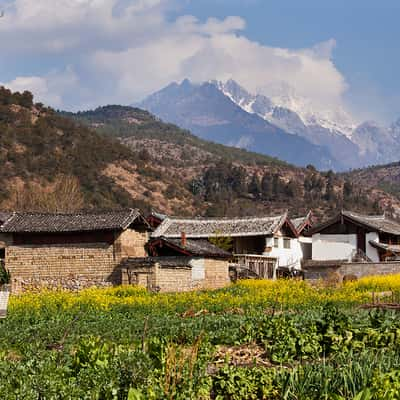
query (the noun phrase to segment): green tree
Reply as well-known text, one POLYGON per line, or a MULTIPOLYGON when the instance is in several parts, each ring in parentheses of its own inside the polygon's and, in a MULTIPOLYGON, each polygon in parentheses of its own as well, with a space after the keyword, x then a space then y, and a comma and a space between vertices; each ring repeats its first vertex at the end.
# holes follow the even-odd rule
POLYGON ((252 194, 257 197, 260 196, 260 195, 262 191, 260 179, 256 173, 254 173, 248 187, 248 192, 252 194))

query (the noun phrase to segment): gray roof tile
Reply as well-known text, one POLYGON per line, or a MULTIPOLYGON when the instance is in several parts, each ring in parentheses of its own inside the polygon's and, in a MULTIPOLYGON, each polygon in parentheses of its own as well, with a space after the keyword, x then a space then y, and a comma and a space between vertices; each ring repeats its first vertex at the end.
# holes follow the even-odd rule
MULTIPOLYGON (((186 244, 184 247, 180 238, 167 238, 163 237, 158 239, 188 252, 193 256, 208 257, 217 257, 228 258, 232 256, 232 254, 226 251, 211 243, 205 239, 186 239, 186 244)), ((151 244, 157 241, 157 239, 149 243, 151 244)))
POLYGON ((278 230, 287 219, 287 213, 273 217, 253 217, 231 218, 201 218, 195 219, 173 218, 167 217, 153 233, 151 237, 181 238, 181 232, 185 232, 187 238, 205 238, 222 236, 237 237, 249 236, 268 235, 272 234, 278 230))
POLYGON ((137 219, 142 218, 140 212, 136 209, 127 209, 123 210, 119 210, 100 212, 55 213, 14 212, 11 217, 6 220, 0 228, 0 232, 9 233, 47 233, 110 230, 118 230, 125 229, 137 219))

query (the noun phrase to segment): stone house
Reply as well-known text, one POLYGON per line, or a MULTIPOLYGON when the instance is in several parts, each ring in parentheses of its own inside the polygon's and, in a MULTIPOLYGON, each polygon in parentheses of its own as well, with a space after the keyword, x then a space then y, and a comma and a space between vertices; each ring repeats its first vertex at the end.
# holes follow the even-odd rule
POLYGON ((0 213, 1 224, 0 229, 0 246, 5 266, 11 273, 12 291, 17 292, 29 287, 60 287, 72 289, 77 289, 93 285, 101 286, 121 283, 121 274, 120 265, 122 260, 129 257, 143 257, 147 255, 145 248, 151 229, 139 211, 134 209, 103 212, 82 212, 65 214, 37 213, 26 212, 0 213))
POLYGON ((177 218, 165 217, 152 235, 152 239, 163 238, 167 240, 176 240, 181 238, 182 234, 189 240, 193 241, 224 238, 229 238, 231 242, 231 250, 234 257, 234 264, 256 273, 260 277, 274 279, 278 268, 285 268, 289 270, 300 270, 303 256, 298 232, 286 212, 285 214, 272 217, 209 218, 177 218))
POLYGON ((124 283, 141 285, 153 291, 172 291, 177 292, 198 289, 215 289, 224 287, 230 283, 229 270, 229 262, 231 254, 210 243, 206 239, 194 240, 183 237, 178 239, 161 237, 149 241, 147 247, 150 257, 142 258, 128 258, 122 264, 124 283))
POLYGON ((302 260, 312 259, 312 238, 307 233, 312 229, 313 225, 313 215, 311 210, 305 216, 296 218, 291 220, 292 223, 296 229, 298 234, 298 240, 300 244, 302 252, 302 260))

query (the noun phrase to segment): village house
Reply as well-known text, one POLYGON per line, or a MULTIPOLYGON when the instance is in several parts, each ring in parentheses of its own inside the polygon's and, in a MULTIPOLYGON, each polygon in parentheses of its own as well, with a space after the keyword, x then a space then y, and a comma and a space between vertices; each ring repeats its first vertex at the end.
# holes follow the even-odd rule
POLYGON ((364 215, 348 211, 341 211, 336 217, 309 230, 308 234, 312 239, 312 259, 304 262, 303 268, 307 271, 305 276, 311 279, 326 278, 328 274, 334 272, 343 277, 347 275, 357 277, 367 275, 400 272, 400 224, 388 218, 384 215, 364 215))
POLYGON ((150 257, 142 258, 128 258, 123 262, 122 267, 125 279, 123 283, 142 285, 153 291, 185 291, 197 289, 211 289, 222 288, 230 283, 229 268, 230 253, 216 246, 204 239, 196 240, 188 239, 183 235, 179 239, 159 237, 150 241, 147 246, 150 257))
POLYGON ((229 238, 231 242, 231 252, 233 256, 233 264, 247 268, 256 273, 259 277, 272 279, 276 277, 278 268, 285 268, 289 270, 300 270, 303 256, 298 232, 286 212, 285 214, 273 217, 210 218, 176 218, 168 217, 164 218, 155 231, 151 235, 153 239, 172 240, 179 240, 183 234, 186 240, 197 241, 213 240, 217 242, 222 238, 229 238))
POLYGON ((1 253, 6 269, 10 270, 12 291, 17 292, 29 287, 61 287, 71 289, 77 289, 93 285, 100 286, 122 283, 120 265, 122 260, 129 257, 143 257, 147 255, 145 248, 151 229, 147 222, 138 210, 130 209, 117 211, 101 212, 82 212, 66 214, 36 213, 25 212, 1 213, 0 240, 1 253))
POLYGON ((298 234, 298 240, 300 244, 302 252, 302 260, 311 259, 312 255, 312 238, 308 235, 313 225, 313 218, 312 211, 309 211, 305 216, 292 219, 291 221, 296 230, 298 234))

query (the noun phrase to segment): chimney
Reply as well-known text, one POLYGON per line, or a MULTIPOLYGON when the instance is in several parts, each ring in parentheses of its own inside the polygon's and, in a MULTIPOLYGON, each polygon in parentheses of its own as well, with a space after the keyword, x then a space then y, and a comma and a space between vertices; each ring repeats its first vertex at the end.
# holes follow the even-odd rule
POLYGON ((185 248, 187 243, 186 237, 186 233, 185 232, 181 232, 181 244, 183 248, 185 248))

